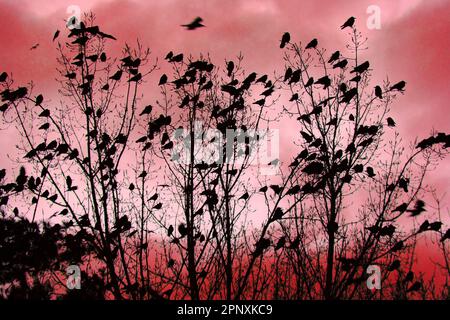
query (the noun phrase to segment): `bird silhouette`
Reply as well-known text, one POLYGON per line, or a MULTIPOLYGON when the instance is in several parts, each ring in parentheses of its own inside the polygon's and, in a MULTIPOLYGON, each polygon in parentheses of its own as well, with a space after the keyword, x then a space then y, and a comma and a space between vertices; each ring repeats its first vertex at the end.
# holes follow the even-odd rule
POLYGON ((362 73, 368 70, 368 69, 370 65, 369 61, 365 61, 365 62, 355 67, 350 73, 362 73))
POLYGON ((43 101, 43 97, 41 94, 37 96, 35 100, 35 106, 37 106, 41 105, 41 104, 43 101))
POLYGON ((325 76, 320 78, 313 84, 319 84, 323 85, 323 89, 327 89, 331 84, 331 79, 327 76, 325 76))
POLYGON ((375 177, 374 169, 372 167, 368 166, 367 168, 366 166, 366 171, 369 177, 371 178, 375 177))
POLYGON ((413 209, 409 209, 405 211, 412 213, 411 214, 411 216, 417 216, 423 212, 426 211, 425 207, 425 203, 424 201, 419 199, 420 200, 417 200, 413 209))
POLYGON ((141 73, 137 73, 137 74, 129 79, 128 82, 137 82, 141 80, 142 79, 142 75, 141 73))
POLYGON ((54 41, 57 37, 58 39, 59 33, 60 35, 60 30, 56 30, 55 34, 54 32, 53 40, 51 41, 54 41))
POLYGON ((114 75, 109 78, 112 80, 119 81, 121 78, 123 72, 122 70, 118 70, 114 75))
POLYGON ((166 74, 164 74, 160 77, 159 84, 159 85, 163 85, 167 83, 168 78, 166 74))
POLYGON ((392 86, 391 86, 390 90, 392 91, 395 90, 399 91, 403 91, 406 84, 406 82, 405 81, 401 81, 397 83, 392 86))
POLYGON ((305 48, 305 49, 316 48, 316 47, 318 44, 318 40, 315 38, 309 42, 305 48))
POLYGON ((375 89, 375 96, 380 99, 382 99, 382 90, 380 86, 376 86, 375 89))
POLYGON ((0 82, 5 82, 8 76, 9 75, 5 72, 2 72, 0 75, 0 82))
POLYGON ((344 29, 348 27, 352 27, 353 26, 356 19, 354 18, 356 17, 351 16, 353 17, 348 18, 348 19, 341 27, 341 29, 344 29))
POLYGON ((282 37, 280 45, 280 48, 284 48, 286 44, 290 42, 290 36, 289 32, 285 32, 282 37))
POLYGON ((314 81, 313 77, 310 77, 304 86, 306 88, 310 86, 314 83, 314 81))
POLYGON ((40 44, 38 43, 37 43, 31 47, 30 50, 34 50, 38 48, 40 44))
POLYGON ((188 30, 194 30, 198 28, 205 27, 202 23, 203 21, 204 20, 200 17, 196 17, 193 21, 188 24, 181 25, 184 27, 188 30))
POLYGON ((235 66, 233 61, 229 61, 227 64, 227 76, 229 77, 231 76, 235 66))
POLYGON ((335 51, 331 56, 329 60, 328 59, 328 63, 330 63, 330 64, 339 59, 340 55, 340 52, 339 51, 335 51))
POLYGON ((153 106, 152 108, 152 105, 147 105, 149 106, 146 106, 140 114, 140 116, 147 114, 150 114, 152 110, 153 106))
POLYGON ((340 61, 333 65, 333 69, 340 68, 342 69, 346 67, 348 63, 348 60, 346 59, 344 59, 340 61))

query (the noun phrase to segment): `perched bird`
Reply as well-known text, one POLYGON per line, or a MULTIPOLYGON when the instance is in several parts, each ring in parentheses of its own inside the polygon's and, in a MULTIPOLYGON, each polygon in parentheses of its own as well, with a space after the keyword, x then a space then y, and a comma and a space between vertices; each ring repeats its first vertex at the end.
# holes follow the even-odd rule
POLYGON ((2 72, 0 75, 0 82, 5 82, 8 76, 6 72, 2 72))
POLYGON ((121 77, 123 72, 121 71, 123 70, 118 70, 114 75, 109 78, 112 80, 119 81, 121 77))
POLYGON ((289 32, 285 32, 282 37, 280 45, 280 48, 284 48, 287 43, 289 43, 290 39, 290 35, 289 32))
POLYGON ((391 86, 390 90, 392 91, 395 90, 399 91, 403 91, 406 84, 406 82, 405 81, 401 81, 397 83, 392 86, 391 86))
POLYGON ((306 88, 310 86, 314 83, 314 81, 313 77, 310 77, 306 83, 305 83, 304 87, 306 88))
POLYGON ((150 114, 152 110, 152 105, 147 105, 149 106, 146 106, 140 114, 140 116, 147 114, 150 114))
POLYGON ((366 71, 368 70, 366 69, 368 69, 370 65, 369 61, 365 61, 365 62, 355 67, 350 73, 362 73, 366 71))
POLYGON ((426 211, 425 207, 425 203, 424 201, 419 199, 420 200, 417 200, 413 209, 408 209, 407 211, 411 213, 411 216, 416 216, 420 214, 425 211, 426 211))
POLYGON ((163 85, 167 83, 168 78, 166 74, 163 74, 160 79, 159 81, 159 85, 163 85))
POLYGON ((346 59, 344 59, 340 61, 333 65, 333 69, 337 68, 341 68, 342 69, 346 67, 348 63, 348 60, 346 59))
POLYGON ((339 51, 335 51, 331 56, 329 60, 328 59, 328 63, 330 63, 330 64, 339 59, 340 55, 340 52, 339 51))
POLYGON ((375 177, 374 169, 372 167, 368 166, 367 168, 366 166, 366 171, 369 177, 371 178, 375 177))
POLYGON ((59 30, 56 30, 55 34, 54 32, 53 40, 51 41, 53 41, 59 36, 60 32, 59 30))
POLYGON ((325 76, 320 78, 313 84, 319 84, 323 85, 323 89, 327 89, 331 84, 331 79, 327 76, 325 76))
POLYGON ((188 30, 194 30, 201 27, 206 27, 202 24, 203 20, 201 17, 196 17, 191 23, 182 25, 184 27, 188 30))
POLYGON ((394 122, 393 118, 389 117, 387 119, 387 125, 390 127, 395 127, 396 125, 395 120, 394 122))
POLYGON ((341 27, 341 29, 344 29, 348 27, 352 27, 353 26, 356 19, 354 18, 356 17, 351 16, 353 17, 348 18, 348 19, 341 27))
POLYGON ((382 99, 382 90, 380 86, 376 86, 375 89, 375 96, 380 99, 382 99))
POLYGON ((316 47, 318 44, 318 40, 315 38, 309 42, 305 48, 306 49, 312 48, 316 48, 316 47))
POLYGON ((231 76, 235 66, 233 61, 229 61, 227 64, 227 76, 229 77, 231 76))
POLYGON ((137 74, 129 79, 128 82, 137 82, 142 79, 142 75, 141 73, 137 73, 137 74))
POLYGON ((37 96, 35 100, 35 105, 37 106, 41 105, 41 104, 43 101, 43 97, 41 94, 37 96))

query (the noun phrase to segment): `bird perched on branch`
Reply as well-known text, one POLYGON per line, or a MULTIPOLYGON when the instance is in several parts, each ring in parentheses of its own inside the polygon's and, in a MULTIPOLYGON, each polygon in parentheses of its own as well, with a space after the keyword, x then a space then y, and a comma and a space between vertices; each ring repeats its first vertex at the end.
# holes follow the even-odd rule
POLYGON ((348 19, 341 27, 341 29, 344 29, 348 27, 352 27, 353 26, 356 19, 354 18, 356 17, 351 16, 353 17, 348 18, 348 19))

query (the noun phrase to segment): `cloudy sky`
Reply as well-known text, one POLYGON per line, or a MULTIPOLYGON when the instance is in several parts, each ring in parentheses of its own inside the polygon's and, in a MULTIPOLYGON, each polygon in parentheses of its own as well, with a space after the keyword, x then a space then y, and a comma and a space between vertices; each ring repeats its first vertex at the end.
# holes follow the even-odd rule
MULTIPOLYGON (((271 73, 282 65, 282 53, 279 49, 279 40, 284 31, 290 31, 293 41, 307 43, 314 37, 318 38, 320 45, 327 48, 342 47, 347 39, 347 33, 340 30, 339 26, 350 16, 355 16, 360 30, 369 39, 367 44, 369 48, 364 54, 366 59, 370 61, 375 81, 381 82, 388 77, 393 83, 404 79, 407 83, 407 92, 394 103, 392 115, 405 142, 413 142, 416 137, 422 138, 429 134, 431 129, 450 132, 450 89, 450 0, 338 0, 328 1, 306 0, 210 0, 206 1, 194 0, 131 0, 127 1, 109 0, 0 0, 0 71, 12 72, 15 79, 20 83, 35 81, 37 91, 44 92, 46 99, 57 100, 56 61, 57 53, 51 39, 56 29, 64 30, 65 22, 71 15, 70 6, 78 6, 82 12, 94 11, 103 30, 116 36, 118 40, 113 49, 118 50, 126 42, 133 44, 138 40, 152 49, 152 56, 161 58, 169 51, 195 54, 209 52, 216 62, 234 58, 241 52, 245 57, 245 69, 262 73, 271 73), (366 9, 371 5, 377 5, 381 11, 381 29, 369 30, 366 23, 369 16, 366 9), (200 15, 207 27, 193 32, 184 31, 179 25, 187 22, 200 15), (41 44, 35 51, 29 49, 37 43, 41 44)), ((450 206, 450 162, 446 160, 430 173, 427 180, 428 184, 437 188, 439 196, 447 194, 443 203, 447 213, 450 206)), ((8 167, 7 153, 14 152, 15 130, 3 130, 1 142, 0 167, 8 167)), ((155 83, 145 83, 144 89, 155 90, 155 83)), ((289 136, 289 128, 285 128, 284 135, 289 136)))
MULTIPOLYGON (((56 96, 56 51, 51 39, 56 29, 64 30, 65 20, 71 16, 70 7, 77 6, 83 12, 93 11, 104 30, 115 35, 118 39, 115 45, 117 50, 126 42, 133 44, 138 40, 152 49, 153 57, 161 57, 170 50, 195 54, 208 51, 218 63, 227 58, 232 59, 242 52, 245 57, 245 68, 260 73, 271 73, 282 64, 282 52, 278 49, 280 34, 289 30, 294 41, 306 43, 315 36, 325 48, 342 47, 348 38, 338 27, 350 16, 356 16, 359 29, 369 38, 367 45, 370 49, 363 53, 371 63, 375 80, 380 82, 388 77, 393 82, 403 80, 407 81, 407 93, 395 102, 391 116, 397 121, 399 132, 409 141, 426 136, 431 129, 448 131, 450 120, 449 104, 450 94, 448 88, 450 81, 450 23, 449 18, 450 0, 380 0, 376 1, 356 0, 317 1, 313 0, 292 1, 284 0, 207 0, 122 1, 112 0, 0 0, 0 69, 13 73, 15 79, 20 82, 34 81, 37 89, 45 93, 46 100, 56 96), (367 29, 367 8, 371 5, 379 6, 381 14, 381 29, 367 29), (195 16, 202 16, 207 27, 193 32, 183 30, 179 25, 190 21, 195 16), (36 43, 40 44, 37 50, 29 50, 36 43)), ((450 167, 448 161, 431 174, 428 181, 443 193, 449 191, 450 167)), ((10 150, 13 136, 8 139, 1 139, 0 146, 4 150, 10 150)), ((147 90, 155 90, 155 83, 146 83, 147 90)), ((0 159, 5 162, 5 152, 0 159)))

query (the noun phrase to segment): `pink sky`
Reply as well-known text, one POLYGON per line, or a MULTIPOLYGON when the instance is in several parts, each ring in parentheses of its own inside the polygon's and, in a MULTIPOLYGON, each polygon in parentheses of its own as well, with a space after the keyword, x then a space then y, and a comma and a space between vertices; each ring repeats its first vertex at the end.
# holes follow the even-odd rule
MULTIPOLYGON (((270 74, 282 64, 282 53, 278 47, 280 35, 288 30, 295 41, 307 42, 315 36, 325 48, 342 47, 347 38, 345 33, 338 28, 351 14, 357 18, 358 27, 369 39, 369 50, 364 53, 373 66, 375 79, 382 81, 388 74, 391 81, 406 80, 407 84, 407 93, 395 102, 392 114, 398 125, 398 131, 409 141, 426 136, 431 129, 449 131, 450 115, 448 111, 450 72, 450 22, 448 14, 450 10, 450 0, 411 0, 389 1, 344 0, 326 1, 249 0, 243 1, 234 0, 184 1, 180 0, 148 1, 82 0, 74 1, 24 0, 20 1, 4 0, 0 3, 0 70, 11 71, 19 82, 35 81, 38 90, 42 91, 47 99, 56 98, 55 67, 56 51, 51 39, 55 29, 64 30, 64 20, 68 18, 67 8, 71 5, 78 5, 82 12, 94 11, 102 28, 118 37, 117 50, 126 42, 133 44, 138 39, 153 50, 153 57, 161 57, 170 50, 194 54, 210 52, 217 64, 240 53, 244 53, 247 70, 270 74), (369 30, 366 26, 367 15, 366 10, 369 5, 378 5, 381 10, 381 30, 369 30), (188 22, 195 16, 202 16, 207 27, 193 32, 184 31, 179 25, 188 22), (37 42, 41 44, 34 52, 28 49, 37 42)), ((450 165, 448 161, 430 174, 427 181, 442 193, 449 191, 450 165)), ((10 150, 14 136, 0 140, 1 150, 10 150)), ((155 90, 153 81, 144 85, 144 89, 155 90)), ((6 161, 4 152, 0 161, 6 161)), ((290 132, 280 132, 288 137, 290 132)), ((156 80, 160 73, 155 73, 156 80)))
MULTIPOLYGON (((388 75, 392 82, 404 80, 408 83, 406 93, 395 102, 392 113, 405 142, 424 137, 432 130, 450 132, 450 114, 449 110, 450 92, 450 0, 336 0, 332 1, 298 0, 210 0, 206 1, 192 0, 129 1, 107 0, 18 0, 1 0, 0 5, 0 71, 12 72, 18 83, 35 82, 37 91, 42 92, 45 98, 57 103, 56 62, 57 53, 51 39, 56 28, 62 30, 69 15, 66 11, 69 5, 78 5, 83 12, 93 11, 104 31, 115 35, 118 39, 116 48, 120 49, 125 42, 132 44, 139 38, 142 43, 152 49, 154 57, 162 58, 168 51, 196 54, 209 52, 217 64, 242 52, 245 57, 246 70, 272 74, 275 69, 279 70, 282 62, 282 53, 279 49, 279 40, 284 31, 289 31, 293 40, 305 43, 315 37, 324 48, 342 47, 347 39, 346 34, 338 28, 349 16, 355 16, 360 30, 368 39, 369 50, 363 53, 374 69, 375 80, 382 82, 388 75), (368 30, 366 26, 368 5, 378 5, 381 9, 381 30, 368 30), (196 16, 202 16, 207 27, 193 32, 184 31, 179 25, 188 22, 196 16), (30 51, 30 47, 40 42, 38 50, 30 51)), ((428 185, 436 187, 440 196, 445 195, 443 206, 447 219, 450 205, 450 162, 448 158, 427 176, 428 185)), ((17 140, 14 129, 2 131, 0 163, 1 168, 11 166, 5 154, 14 152, 14 144, 17 140)), ((161 73, 157 70, 152 81, 144 84, 144 89, 148 90, 147 99, 154 99, 156 81, 161 73)), ((283 160, 289 156, 289 147, 281 147, 283 160)), ((288 127, 280 135, 287 137, 293 134, 288 127)))

